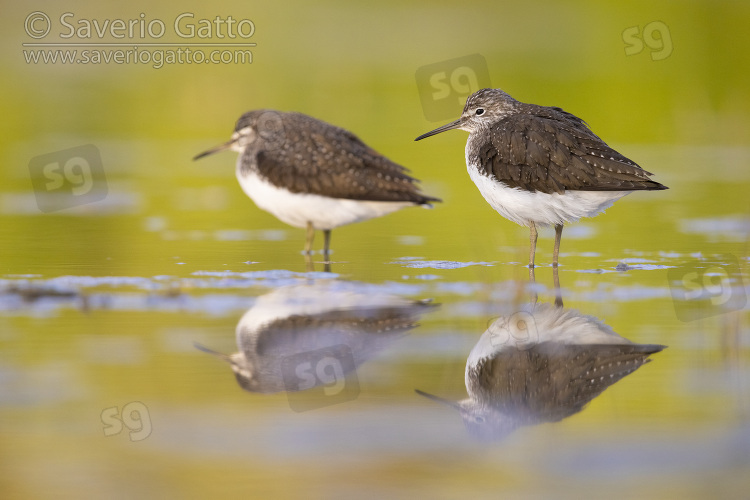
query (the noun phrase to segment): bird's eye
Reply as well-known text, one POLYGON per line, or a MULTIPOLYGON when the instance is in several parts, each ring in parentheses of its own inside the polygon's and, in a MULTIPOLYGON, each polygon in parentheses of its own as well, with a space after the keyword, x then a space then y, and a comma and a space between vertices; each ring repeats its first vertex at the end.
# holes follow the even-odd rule
POLYGON ((475 114, 479 116, 480 115, 484 114, 485 110, 482 108, 478 108, 475 112, 475 114))

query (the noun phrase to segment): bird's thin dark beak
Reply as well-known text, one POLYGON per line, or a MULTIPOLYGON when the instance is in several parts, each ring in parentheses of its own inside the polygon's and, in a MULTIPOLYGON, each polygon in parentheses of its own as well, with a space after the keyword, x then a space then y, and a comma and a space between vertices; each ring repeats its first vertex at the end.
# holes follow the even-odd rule
POLYGON ((235 139, 232 140, 196 155, 192 160, 197 160, 202 158, 222 151, 231 148, 235 142, 235 139))
POLYGON ((448 406, 454 408, 460 412, 464 409, 456 402, 439 397, 422 391, 415 388, 415 392, 420 395, 429 399, 448 406))
POLYGON ((206 353, 210 354, 229 363, 233 362, 232 361, 230 356, 223 353, 218 352, 204 346, 194 341, 194 347, 199 350, 206 353))
POLYGON ((415 141, 419 141, 420 140, 440 133, 446 131, 454 129, 460 128, 462 124, 462 120, 460 119, 453 122, 447 124, 436 129, 426 133, 416 138, 415 141))

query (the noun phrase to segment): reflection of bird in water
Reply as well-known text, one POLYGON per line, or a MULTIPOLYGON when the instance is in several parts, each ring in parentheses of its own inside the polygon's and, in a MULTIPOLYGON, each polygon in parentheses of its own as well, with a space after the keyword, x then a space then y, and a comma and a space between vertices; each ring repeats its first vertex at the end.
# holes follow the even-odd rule
MULTIPOLYGON (((229 362, 240 386, 250 392, 273 393, 287 390, 282 369, 283 361, 293 356, 296 361, 302 363, 308 355, 312 358, 322 349, 346 346, 346 353, 351 352, 353 363, 343 365, 345 369, 353 369, 374 356, 408 331, 416 327, 419 316, 436 306, 420 301, 410 300, 363 285, 332 281, 278 288, 258 298, 253 306, 241 318, 236 328, 237 352, 228 356, 197 345, 200 350, 216 355, 229 362)), ((318 379, 318 385, 324 382, 318 379)))
POLYGON ((648 362, 651 354, 661 351, 666 346, 658 345, 635 344, 620 336, 599 319, 559 305, 543 304, 529 304, 523 311, 496 319, 483 334, 467 358, 465 382, 469 398, 455 403, 417 390, 421 395, 448 405, 459 411, 469 432, 481 440, 494 440, 502 438, 520 426, 559 421, 582 410, 584 406, 610 386, 648 362))

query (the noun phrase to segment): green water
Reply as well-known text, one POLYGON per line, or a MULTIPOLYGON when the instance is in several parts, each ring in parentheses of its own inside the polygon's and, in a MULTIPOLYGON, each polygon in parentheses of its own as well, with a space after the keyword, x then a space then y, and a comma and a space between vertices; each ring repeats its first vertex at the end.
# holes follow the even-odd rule
MULTIPOLYGON (((738 498, 746 495, 750 465, 750 347, 747 308, 750 162, 748 6, 742 3, 604 6, 592 3, 511 5, 437 3, 358 6, 338 2, 284 9, 271 3, 185 4, 115 6, 76 2, 63 6, 5 6, 2 24, 4 78, 0 194, 0 488, 3 498, 171 497, 498 497, 738 498), (540 233, 535 284, 528 282, 527 230, 502 219, 483 201, 464 169, 465 132, 456 131, 415 143, 413 138, 453 118, 428 121, 415 77, 421 67, 476 54, 485 59, 491 82, 520 100, 561 107, 583 117, 609 144, 650 171, 670 190, 631 194, 601 215, 564 229, 559 277, 564 312, 635 343, 668 346, 562 421, 514 426, 495 440, 473 438, 456 410, 417 395, 416 389, 454 401, 467 398, 464 373, 469 354, 495 320, 555 302, 551 232, 540 233), (377 150, 411 169, 425 192, 445 200, 432 210, 412 209, 334 231, 330 273, 315 254, 312 272, 301 252, 305 235, 257 209, 236 184, 233 152, 191 162, 192 156, 229 138, 238 115, 254 107, 301 111, 351 130, 377 150), (24 21, 33 10, 43 10, 55 24, 48 42, 76 41, 60 39, 60 14, 73 12, 73 19, 164 19, 167 26, 183 12, 196 18, 249 18, 255 23, 253 64, 93 65, 25 64, 22 44, 36 41, 24 32, 24 21), (306 392, 247 392, 238 385, 228 363, 198 350, 195 343, 226 354, 238 353, 236 330, 248 316, 288 310, 309 323, 294 293, 308 293, 326 307, 339 300, 360 326, 405 303, 419 310, 381 336, 379 327, 352 327, 331 341, 318 341, 320 330, 296 329, 307 351, 346 343, 356 362, 338 399, 319 387, 306 392), (34 173, 33 158, 91 144, 102 161, 89 202, 56 211, 76 198, 38 189, 51 179, 34 173), (642 51, 626 56, 626 49, 656 21, 642 51)), ((284 334, 270 335, 267 342, 283 344, 284 334)), ((158 42, 182 42, 171 32, 158 42)))

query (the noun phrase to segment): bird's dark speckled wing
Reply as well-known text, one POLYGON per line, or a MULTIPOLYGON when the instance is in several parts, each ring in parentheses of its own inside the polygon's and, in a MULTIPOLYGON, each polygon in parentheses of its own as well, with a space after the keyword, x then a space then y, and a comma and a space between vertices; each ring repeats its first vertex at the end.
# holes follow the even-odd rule
POLYGON ((308 116, 296 113, 285 113, 283 117, 283 141, 276 147, 260 151, 256 158, 258 172, 276 186, 282 187, 295 193, 305 193, 345 199, 375 201, 411 202, 417 204, 427 204, 438 199, 421 194, 414 178, 407 174, 408 170, 376 152, 352 133, 308 116))
POLYGON ((508 186, 532 192, 562 193, 568 190, 603 191, 655 190, 667 188, 649 178, 651 174, 632 161, 611 148, 592 132, 582 120, 558 108, 527 105, 519 114, 512 115, 493 125, 490 130, 491 141, 478 144, 476 160, 481 172, 494 178, 508 186))
POLYGON ((541 421, 556 421, 576 413, 608 387, 634 371, 647 362, 650 355, 662 350, 665 346, 636 344, 592 344, 570 345, 553 342, 542 342, 526 350, 514 349, 503 350, 495 357, 484 361, 480 367, 487 387, 477 390, 484 393, 485 403, 533 423, 541 421))
POLYGON ((346 344, 354 351, 359 351, 354 355, 359 360, 366 350, 365 346, 371 344, 377 346, 382 343, 377 339, 394 339, 404 335, 417 326, 420 315, 429 312, 435 305, 415 302, 399 306, 372 308, 367 307, 339 309, 315 315, 294 315, 276 320, 264 326, 257 333, 255 348, 257 355, 283 355, 314 350, 338 344, 346 344))

